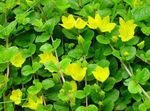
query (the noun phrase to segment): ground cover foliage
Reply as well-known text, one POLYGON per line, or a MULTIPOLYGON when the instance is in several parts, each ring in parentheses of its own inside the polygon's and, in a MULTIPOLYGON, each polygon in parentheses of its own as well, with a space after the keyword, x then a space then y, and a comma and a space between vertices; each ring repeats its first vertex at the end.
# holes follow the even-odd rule
POLYGON ((1 0, 0 3, 0 111, 30 111, 34 110, 39 111, 122 111, 150 111, 150 71, 150 37, 150 0, 1 0))

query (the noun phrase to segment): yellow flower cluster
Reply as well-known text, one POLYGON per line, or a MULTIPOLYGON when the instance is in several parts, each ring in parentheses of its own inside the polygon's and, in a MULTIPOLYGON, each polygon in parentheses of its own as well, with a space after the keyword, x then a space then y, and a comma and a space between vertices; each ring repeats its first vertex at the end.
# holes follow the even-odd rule
POLYGON ((20 89, 15 89, 17 90, 13 90, 11 95, 10 96, 10 100, 11 100, 17 105, 19 105, 21 102, 22 97, 22 93, 20 89))
POLYGON ((62 21, 64 23, 60 25, 67 29, 71 29, 75 27, 75 28, 79 29, 83 29, 86 25, 86 23, 83 19, 79 18, 78 17, 76 21, 74 17, 73 16, 73 15, 69 15, 68 17, 62 16, 62 21))
MULTIPOLYGON (((82 66, 78 63, 74 63, 70 64, 66 67, 65 74, 71 76, 74 80, 78 81, 82 81, 84 78, 86 74, 87 67, 80 67, 82 66)), ((105 68, 98 66, 97 66, 95 70, 92 72, 95 78, 96 79, 101 82, 104 82, 109 76, 110 72, 108 67, 103 67, 105 68)))
MULTIPOLYGON (((62 16, 62 22, 61 26, 67 29, 71 29, 75 27, 75 28, 79 29, 83 29, 86 25, 90 28, 93 29, 98 29, 102 32, 109 32, 109 33, 114 29, 116 25, 115 23, 111 23, 110 21, 110 17, 108 16, 103 17, 103 19, 98 13, 97 15, 96 13, 95 18, 94 18, 90 16, 88 16, 88 20, 86 23, 83 19, 79 18, 78 17, 76 21, 74 17, 72 16, 74 15, 69 15, 68 17, 62 16)), ((134 31, 137 25, 135 24, 134 24, 133 20, 129 20, 125 22, 122 18, 119 18, 119 24, 120 22, 119 31, 119 36, 123 42, 125 42, 133 38, 134 36, 134 31)))
POLYGON ((93 18, 89 16, 88 19, 88 23, 81 19, 82 18, 77 18, 77 20, 74 19, 73 15, 69 15, 68 17, 62 16, 62 20, 63 24, 60 25, 67 29, 71 29, 75 27, 75 28, 79 29, 83 29, 86 25, 90 28, 93 29, 97 29, 98 27, 101 31, 102 32, 110 32, 114 29, 116 24, 114 23, 110 23, 110 18, 111 17, 107 16, 102 19, 102 17, 98 14, 96 14, 95 18, 93 18))

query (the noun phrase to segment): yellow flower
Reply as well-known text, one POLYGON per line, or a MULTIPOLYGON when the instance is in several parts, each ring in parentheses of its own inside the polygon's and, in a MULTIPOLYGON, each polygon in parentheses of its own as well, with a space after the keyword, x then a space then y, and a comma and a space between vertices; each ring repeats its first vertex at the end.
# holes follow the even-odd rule
POLYGON ((44 53, 39 55, 40 59, 40 63, 45 64, 47 62, 53 62, 54 64, 58 63, 58 62, 55 56, 54 57, 52 53, 44 52, 44 53))
POLYGON ((96 14, 95 17, 95 19, 89 16, 88 19, 88 27, 92 29, 94 29, 99 28, 101 32, 110 32, 115 28, 116 24, 114 23, 110 23, 110 18, 111 17, 107 16, 102 19, 100 15, 98 14, 96 14))
POLYGON ((83 29, 86 25, 87 24, 83 19, 79 18, 78 17, 75 23, 75 28, 79 29, 83 29))
POLYGON ((28 102, 22 105, 24 106, 21 107, 26 107, 32 109, 33 110, 37 110, 38 106, 43 104, 43 102, 42 95, 40 98, 36 97, 36 98, 29 97, 28 100, 28 102))
POLYGON ((95 18, 93 18, 89 16, 88 17, 88 24, 87 24, 89 28, 93 29, 97 29, 98 27, 98 23, 99 25, 102 21, 102 20, 99 14, 97 14, 96 13, 95 18))
POLYGON ((134 31, 137 25, 133 23, 133 20, 129 20, 126 22, 121 18, 119 18, 120 28, 119 26, 119 31, 120 35, 119 36, 123 42, 124 42, 128 41, 134 37, 134 31))
POLYGON ((17 105, 21 103, 22 95, 22 93, 20 89, 16 89, 18 90, 13 90, 11 96, 10 94, 10 99, 17 105))
POLYGON ((71 29, 74 28, 75 23, 75 19, 74 19, 73 15, 70 14, 68 17, 62 16, 62 20, 63 24, 61 24, 61 26, 67 29, 71 29))
POLYGON ((95 78, 96 79, 101 82, 104 82, 109 76, 110 72, 108 67, 103 67, 105 68, 98 66, 97 66, 95 70, 94 72, 93 70, 93 74, 95 78))
POLYGON ((83 69, 79 63, 71 63, 73 64, 69 64, 66 68, 65 73, 66 75, 70 75, 74 80, 78 81, 82 81, 86 74, 86 72, 87 68, 85 66, 83 69))
POLYGON ((110 32, 115 28, 116 24, 114 23, 110 23, 110 18, 111 17, 107 16, 103 18, 101 23, 97 25, 99 26, 98 27, 101 31, 102 32, 110 32))
POLYGON ((25 58, 23 58, 21 52, 18 53, 14 56, 12 57, 10 61, 12 64, 13 65, 17 67, 21 67, 24 62, 25 62, 25 58))

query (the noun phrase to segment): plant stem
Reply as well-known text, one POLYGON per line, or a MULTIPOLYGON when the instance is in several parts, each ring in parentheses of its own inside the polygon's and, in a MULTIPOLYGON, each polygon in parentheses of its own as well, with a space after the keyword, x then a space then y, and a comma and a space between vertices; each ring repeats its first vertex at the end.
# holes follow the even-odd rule
MULTIPOLYGON (((60 69, 60 65, 58 68, 58 73, 60 74, 63 84, 65 81, 65 79, 61 70, 60 69)), ((55 55, 58 62, 59 62, 58 54, 57 53, 56 48, 55 51, 55 55)), ((51 36, 51 40, 53 44, 54 41, 53 36, 51 36)))
POLYGON ((150 65, 150 62, 146 61, 148 60, 145 60, 136 54, 137 59, 138 58, 147 64, 150 65))
MULTIPOLYGON (((86 109, 87 111, 88 103, 88 97, 86 95, 86 109)), ((85 75, 85 86, 87 86, 87 80, 85 75)))

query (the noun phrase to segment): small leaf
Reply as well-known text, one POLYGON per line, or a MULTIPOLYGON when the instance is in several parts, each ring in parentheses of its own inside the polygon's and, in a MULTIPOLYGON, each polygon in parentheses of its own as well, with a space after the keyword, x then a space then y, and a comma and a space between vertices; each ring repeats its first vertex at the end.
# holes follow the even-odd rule
POLYGON ((61 42, 61 40, 59 39, 57 39, 53 41, 53 45, 54 49, 57 49, 59 46, 61 42))
POLYGON ((146 82, 149 80, 150 76, 150 73, 148 69, 146 68, 145 68, 141 70, 139 68, 136 72, 136 73, 135 77, 138 82, 143 85, 147 83, 146 82))
POLYGON ((27 76, 33 73, 32 67, 29 65, 25 65, 22 69, 21 71, 22 75, 27 76))
POLYGON ((74 49, 70 51, 69 51, 68 55, 73 58, 78 59, 82 56, 83 52, 81 49, 76 48, 74 49))
POLYGON ((131 80, 128 85, 128 89, 130 93, 136 94, 137 93, 141 93, 141 90, 138 84, 139 83, 137 83, 133 80, 131 80))
POLYGON ((53 50, 53 48, 51 44, 46 43, 40 47, 40 51, 47 52, 51 53, 53 50))
POLYGON ((79 99, 82 99, 86 97, 86 96, 83 90, 77 90, 76 94, 75 92, 75 97, 79 99))
POLYGON ((109 44, 110 42, 109 38, 105 36, 101 35, 98 35, 96 38, 97 41, 102 44, 109 44))
POLYGON ((148 50, 147 50, 145 54, 146 60, 150 60, 150 49, 148 50))
POLYGON ((130 60, 135 57, 136 53, 136 48, 132 46, 129 46, 121 48, 121 54, 126 60, 130 60))
POLYGON ((48 33, 42 33, 41 35, 37 36, 36 41, 35 39, 36 44, 38 42, 47 42, 45 41, 49 40, 50 36, 48 33))
POLYGON ((87 107, 87 111, 98 111, 98 110, 97 106, 91 104, 87 107))
POLYGON ((48 90, 50 88, 54 87, 55 83, 54 84, 53 80, 49 79, 46 79, 42 81, 43 88, 46 90, 48 90))

